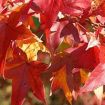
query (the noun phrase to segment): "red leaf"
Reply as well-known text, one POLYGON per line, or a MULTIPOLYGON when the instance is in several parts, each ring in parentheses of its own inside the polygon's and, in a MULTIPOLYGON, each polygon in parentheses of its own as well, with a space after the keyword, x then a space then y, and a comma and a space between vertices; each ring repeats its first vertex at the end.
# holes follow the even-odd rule
POLYGON ((87 50, 86 51, 87 45, 88 44, 83 44, 80 46, 76 48, 78 49, 76 49, 71 52, 71 47, 68 52, 68 54, 70 50, 70 54, 68 56, 69 59, 68 60, 74 68, 82 68, 90 70, 92 70, 97 66, 100 61, 99 60, 99 48, 98 47, 94 47, 87 50))
POLYGON ((56 0, 58 1, 54 0, 34 0, 34 1, 41 9, 43 13, 41 13, 41 22, 42 26, 40 26, 44 29, 50 28, 55 21, 56 21, 60 6, 60 5, 62 1, 63 0, 56 0))
POLYGON ((62 0, 63 2, 61 7, 61 11, 66 14, 69 14, 74 16, 78 16, 83 14, 83 11, 91 6, 91 0, 71 0, 73 1, 66 0, 62 0))
POLYGON ((86 51, 87 45, 88 44, 83 44, 75 48, 70 48, 67 50, 65 51, 68 53, 64 54, 59 55, 61 54, 59 54, 55 55, 52 59, 52 64, 50 68, 49 68, 51 72, 56 71, 63 67, 64 65, 68 66, 68 71, 72 71, 73 68, 81 68, 86 69, 90 71, 94 69, 100 62, 100 59, 101 55, 99 58, 99 54, 100 52, 98 47, 94 47, 87 50, 86 51))
POLYGON ((11 58, 12 61, 8 61, 7 59, 7 62, 4 74, 5 78, 12 79, 12 105, 22 105, 22 103, 27 93, 30 88, 32 89, 34 95, 40 100, 44 102, 45 102, 44 93, 44 89, 43 84, 40 78, 40 74, 46 69, 47 65, 40 62, 33 62, 35 61, 31 62, 27 62, 27 60, 26 56, 24 52, 18 48, 15 48, 14 53, 14 58, 15 59, 11 58))

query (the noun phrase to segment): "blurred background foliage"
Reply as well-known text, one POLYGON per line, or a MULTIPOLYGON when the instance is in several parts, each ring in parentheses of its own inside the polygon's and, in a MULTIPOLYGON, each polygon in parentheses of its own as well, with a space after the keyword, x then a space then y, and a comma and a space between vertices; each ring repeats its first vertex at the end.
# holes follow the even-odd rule
MULTIPOLYGON (((54 93, 50 96, 50 85, 49 83, 45 83, 45 93, 46 97, 47 105, 70 105, 70 104, 65 97, 63 91, 60 89, 59 89, 54 93)), ((9 80, 5 80, 1 78, 0 79, 0 105, 11 105, 10 102, 11 104, 11 99, 12 89, 11 82, 13 82, 9 80)), ((99 105, 99 101, 95 95, 93 94, 95 93, 83 93, 85 94, 81 94, 76 100, 73 100, 72 105, 99 105)), ((30 93, 29 91, 26 97, 26 101, 25 99, 24 105, 44 105, 44 104, 34 97, 31 91, 30 89, 30 93)), ((105 96, 103 96, 102 104, 100 105, 105 105, 105 96)))

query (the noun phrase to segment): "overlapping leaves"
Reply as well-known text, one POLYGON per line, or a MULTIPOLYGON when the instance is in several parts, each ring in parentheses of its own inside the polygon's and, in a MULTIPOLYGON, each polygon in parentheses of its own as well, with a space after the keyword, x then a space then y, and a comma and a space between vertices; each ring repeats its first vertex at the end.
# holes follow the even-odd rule
POLYGON ((1 76, 8 79, 12 79, 12 105, 22 105, 25 97, 29 89, 31 89, 34 95, 39 99, 44 102, 46 101, 44 96, 44 89, 42 80, 40 77, 42 73, 46 71, 48 75, 45 80, 49 81, 52 76, 53 78, 51 84, 51 91, 53 92, 60 88, 63 90, 68 101, 71 103, 72 99, 72 95, 75 99, 76 95, 73 93, 77 94, 81 92, 85 92, 92 91, 98 87, 105 84, 104 76, 105 76, 104 72, 105 66, 105 31, 104 33, 105 25, 104 27, 105 19, 105 13, 104 9, 105 5, 104 0, 95 0, 96 2, 89 0, 32 0, 26 1, 28 0, 0 0, 0 40, 1 38, 0 45, 0 72, 1 76), (46 59, 49 60, 46 65, 46 59), (84 86, 81 88, 82 84, 84 86), (90 76, 87 74, 91 74, 90 76))

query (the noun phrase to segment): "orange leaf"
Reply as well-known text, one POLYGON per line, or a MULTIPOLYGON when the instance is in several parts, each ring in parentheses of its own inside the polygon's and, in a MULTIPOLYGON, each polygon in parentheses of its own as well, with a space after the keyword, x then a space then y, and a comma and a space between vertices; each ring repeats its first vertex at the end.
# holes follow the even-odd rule
POLYGON ((67 84, 66 75, 67 75, 66 72, 66 66, 63 66, 59 71, 55 73, 55 75, 53 79, 52 86, 52 91, 56 91, 54 90, 61 88, 63 90, 66 97, 69 102, 71 103, 72 99, 72 94, 67 84))

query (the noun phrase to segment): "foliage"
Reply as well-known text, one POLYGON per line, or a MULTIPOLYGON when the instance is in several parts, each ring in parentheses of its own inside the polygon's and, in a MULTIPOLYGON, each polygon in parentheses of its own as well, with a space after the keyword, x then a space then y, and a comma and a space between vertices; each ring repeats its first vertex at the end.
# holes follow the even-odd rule
MULTIPOLYGON (((32 90, 33 95, 38 99, 45 104, 47 104, 47 101, 45 93, 45 85, 50 83, 50 94, 55 92, 56 90, 60 89, 64 92, 65 96, 70 104, 72 104, 74 100, 84 92, 94 91, 97 97, 96 88, 101 89, 101 97, 103 94, 103 88, 97 88, 104 85, 105 85, 105 78, 104 80, 105 72, 105 31, 104 33, 105 27, 105 0, 0 0, 0 61, 0 76, 5 79, 12 79, 12 90, 11 105, 23 105, 25 98, 30 90, 32 90)), ((102 97, 99 98, 100 102, 102 97)))

